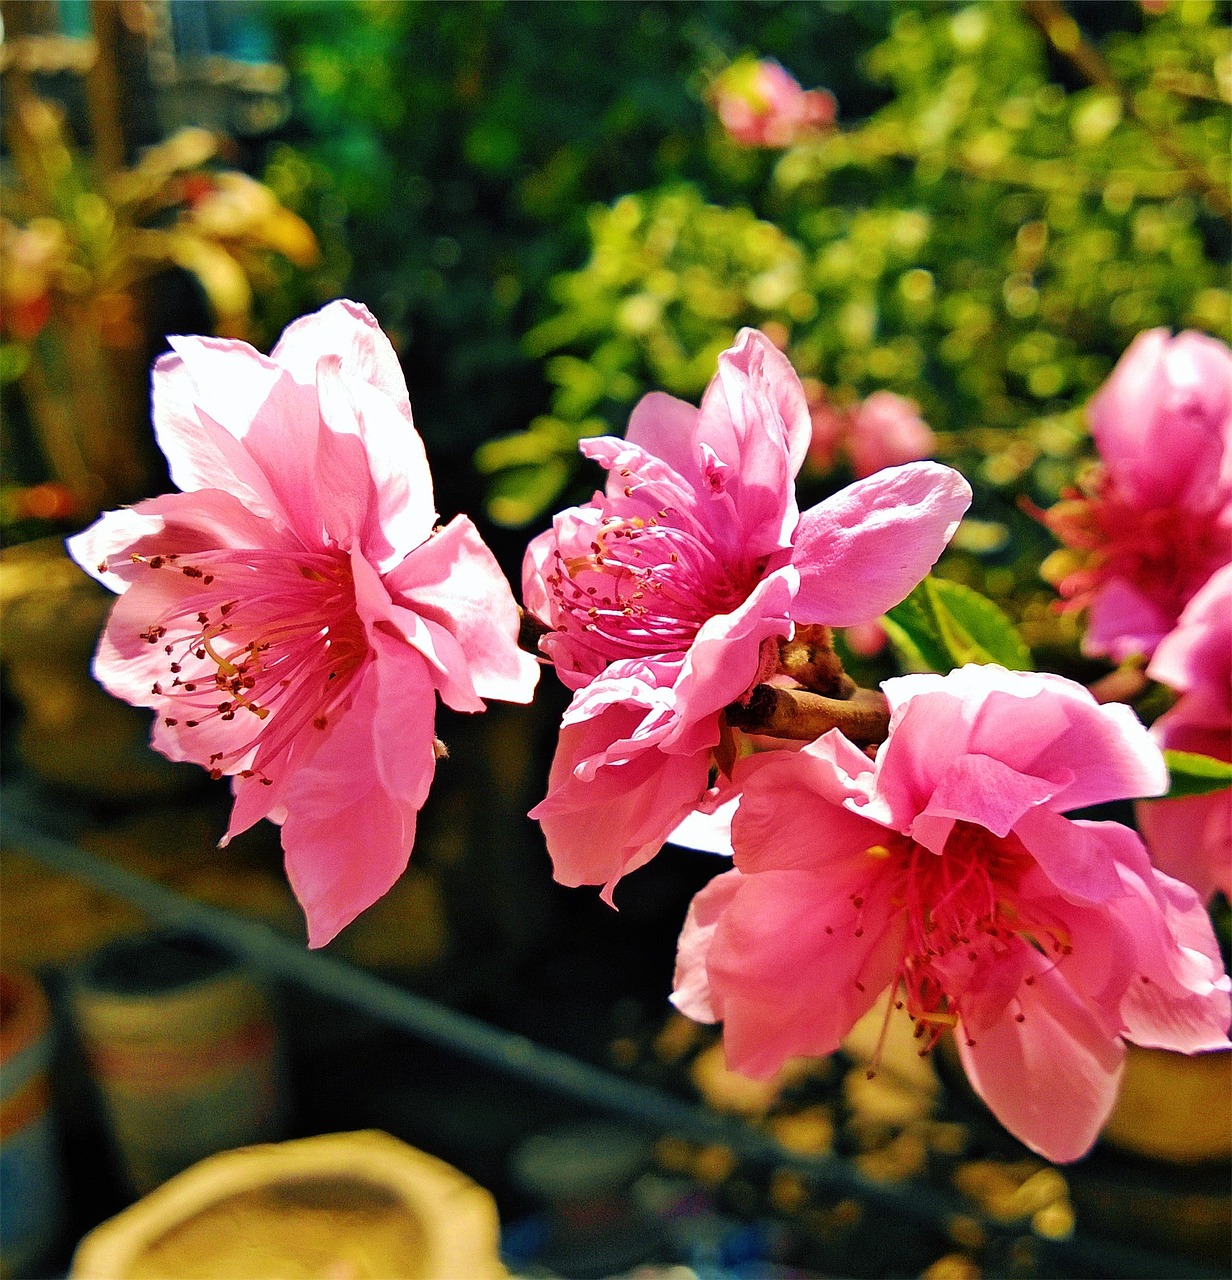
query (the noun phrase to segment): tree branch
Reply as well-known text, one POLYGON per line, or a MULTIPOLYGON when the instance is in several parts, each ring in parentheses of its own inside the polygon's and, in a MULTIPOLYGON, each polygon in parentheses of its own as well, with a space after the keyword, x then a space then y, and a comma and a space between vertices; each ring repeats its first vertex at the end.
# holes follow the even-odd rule
POLYGON ((888 701, 880 691, 859 688, 847 699, 830 698, 803 690, 761 684, 754 688, 747 704, 733 703, 726 708, 727 723, 746 732, 799 741, 810 741, 836 727, 857 746, 878 745, 887 738, 890 715, 888 701))

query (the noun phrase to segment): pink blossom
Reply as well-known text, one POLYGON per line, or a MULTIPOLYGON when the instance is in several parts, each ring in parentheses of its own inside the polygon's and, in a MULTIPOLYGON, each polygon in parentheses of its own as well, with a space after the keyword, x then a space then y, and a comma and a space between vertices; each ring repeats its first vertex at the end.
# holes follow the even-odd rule
POLYGON ((883 389, 873 393, 860 404, 852 416, 846 444, 857 477, 868 476, 881 469, 928 457, 935 445, 933 434, 920 415, 918 406, 914 401, 883 389))
POLYGON ((792 485, 809 443, 809 415, 802 388, 787 359, 761 334, 745 329, 724 355, 698 409, 659 392, 648 395, 634 409, 626 440, 605 437, 583 441, 581 450, 609 470, 606 492, 555 517, 553 527, 530 543, 524 566, 524 602, 552 631, 540 644, 575 695, 564 717, 546 798, 531 814, 542 823, 558 880, 566 884, 603 883, 607 899, 620 876, 649 860, 707 790, 713 751, 724 729, 723 707, 744 696, 777 659, 778 639, 791 636, 794 622, 845 626, 873 619, 904 597, 935 561, 970 501, 970 488, 956 472, 931 462, 890 470, 848 488, 800 516, 792 485))
POLYGON ((1227 1046, 1229 987, 1208 918, 1192 889, 1154 870, 1136 833, 1116 823, 1069 820, 1062 813, 1103 801, 1163 792, 1168 778, 1160 751, 1127 707, 1097 705, 1085 688, 1056 676, 969 665, 947 676, 907 676, 883 685, 892 707, 890 735, 873 762, 834 730, 797 753, 766 753, 737 763, 732 784, 744 790, 732 826, 735 868, 717 877, 694 900, 680 942, 674 1003, 699 1021, 723 1021, 727 1061, 737 1072, 768 1078, 791 1056, 829 1054, 887 987, 896 987, 926 1049, 951 1027, 971 1084, 1011 1133, 1052 1160, 1073 1160, 1089 1149, 1115 1100, 1126 1041, 1190 1053, 1227 1046))
POLYGON ((836 118, 837 103, 832 93, 823 89, 807 91, 776 61, 742 58, 730 65, 715 83, 713 93, 714 105, 720 121, 731 139, 744 147, 785 148, 807 135, 832 127, 836 118))
POLYGON ((431 478, 395 353, 365 307, 342 301, 291 324, 268 359, 243 342, 181 336, 153 369, 155 430, 180 491, 107 514, 68 544, 77 563, 120 594, 98 647, 94 673, 110 693, 158 712, 152 744, 171 759, 191 761, 232 779, 235 803, 224 842, 265 816, 281 825, 288 877, 307 915, 310 946, 321 946, 388 889, 404 870, 435 765, 435 690, 455 710, 482 711, 484 697, 529 702, 537 676, 535 662, 516 648, 517 607, 497 563, 465 516, 437 530, 431 478))
MULTIPOLYGON (((1180 692, 1179 702, 1156 722, 1151 732, 1162 747, 1232 761, 1232 568, 1232 564, 1218 571, 1187 605, 1176 628, 1160 643, 1147 670, 1150 677, 1180 692)), ((1232 898, 1232 790, 1226 789, 1206 795, 1137 805, 1138 824, 1156 863, 1163 871, 1192 885, 1205 899, 1217 890, 1232 898)))
POLYGON ((1217 340, 1191 330, 1174 337, 1158 328, 1138 335, 1089 406, 1088 417, 1102 464, 1089 494, 1074 496, 1049 510, 1045 522, 1077 554, 1078 566, 1065 569, 1057 586, 1072 608, 1090 609, 1085 651, 1119 661, 1138 653, 1148 655, 1177 622, 1183 608, 1216 569, 1232 560, 1232 350, 1217 340))
POLYGON ((828 401, 823 388, 810 404, 813 433, 808 455, 811 465, 823 473, 831 469, 841 453, 846 455, 856 476, 861 479, 885 468, 927 458, 936 444, 933 434, 920 415, 918 404, 910 399, 885 390, 875 392, 854 406, 841 408, 828 401))

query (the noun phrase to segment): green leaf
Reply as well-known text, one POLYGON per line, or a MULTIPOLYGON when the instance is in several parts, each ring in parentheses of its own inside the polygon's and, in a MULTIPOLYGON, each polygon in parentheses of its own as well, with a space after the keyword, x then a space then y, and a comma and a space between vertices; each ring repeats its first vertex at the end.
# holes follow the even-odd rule
POLYGON ((967 661, 997 663, 1011 670, 1033 670, 1030 652, 1012 622, 997 605, 976 591, 962 584, 944 579, 928 577, 925 584, 933 599, 934 608, 942 634, 956 659, 955 666, 967 661), (961 653, 962 661, 956 661, 961 653))
POLYGON ((931 671, 943 674, 966 663, 997 663, 1013 670, 1032 670, 1031 654, 1007 616, 996 605, 972 589, 956 582, 930 576, 918 585, 906 599, 888 613, 883 620, 889 637, 907 671, 931 671))
POLYGON ((905 671, 916 673, 949 671, 953 665, 937 630, 921 588, 917 587, 909 596, 882 618, 883 625, 905 671))
POLYGON ((1204 795, 1232 787, 1232 764, 1205 755, 1171 750, 1165 750, 1164 755, 1169 770, 1171 785, 1165 799, 1174 799, 1204 795))

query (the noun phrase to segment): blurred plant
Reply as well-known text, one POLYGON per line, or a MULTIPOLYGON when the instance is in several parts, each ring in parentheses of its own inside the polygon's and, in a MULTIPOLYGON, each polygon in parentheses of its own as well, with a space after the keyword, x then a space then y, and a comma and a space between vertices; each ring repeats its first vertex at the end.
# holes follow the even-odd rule
MULTIPOLYGON (((591 218, 590 262, 552 283, 559 312, 529 332, 527 350, 553 356, 553 425, 489 445, 478 460, 492 475, 490 515, 529 524, 568 485, 565 439, 617 420, 651 384, 695 396, 713 369, 714 356, 742 323, 763 327, 832 403, 848 406, 883 388, 913 399, 937 435, 936 451, 977 483, 977 521, 962 528, 945 570, 1003 599, 1036 643, 1075 643, 1073 620, 1056 618, 1034 571, 1047 540, 1016 507, 1020 494, 1051 503, 1073 479, 1088 446, 1081 408, 1135 332, 1152 325, 1185 325, 1229 336, 1232 300, 1226 284, 1229 73, 1232 41, 1215 5, 1189 0, 1157 13, 1133 14, 1096 44, 1065 9, 1052 3, 895 6, 890 35, 867 54, 866 71, 894 94, 889 103, 847 130, 799 139, 766 170, 749 170, 741 198, 724 207, 674 185, 628 197, 591 218)), ((716 127, 711 142, 712 163, 730 177, 738 148, 716 127)))
MULTIPOLYGON (((696 0, 684 9, 668 0, 641 0, 636 4, 381 4, 358 0, 278 0, 262 6, 292 75, 293 123, 269 175, 292 162, 323 176, 322 211, 345 228, 352 264, 345 292, 370 304, 406 361, 420 430, 438 465, 443 510, 468 505, 475 488, 470 455, 485 441, 549 416, 542 360, 522 347, 521 337, 548 314, 548 280, 584 255, 590 207, 653 184, 697 183, 705 199, 730 198, 755 170, 766 171, 771 155, 728 146, 717 165, 705 126, 704 87, 752 40, 809 82, 829 84, 860 112, 878 93, 859 79, 845 52, 884 32, 888 8, 885 4, 767 5, 760 0, 696 0)), ((570 414, 568 431, 553 447, 562 459, 573 451, 584 409, 570 414)), ((554 491, 549 476, 535 508, 543 510, 554 491)), ((537 439, 529 446, 533 466, 546 455, 537 439)), ((632 385, 622 392, 627 406, 637 394, 632 385)), ((512 509, 507 523, 526 518, 512 509)))
MULTIPOLYGON (((70 145, 61 108, 18 85, 10 105, 8 131, 17 185, 4 192, 7 217, 0 222, 0 298, 4 315, 0 378, 18 382, 58 494, 70 494, 73 516, 86 519, 106 503, 139 498, 150 486, 147 372, 148 355, 140 285, 174 267, 188 272, 201 288, 219 334, 251 336, 255 292, 276 287, 275 261, 309 269, 319 258, 315 236, 304 220, 283 206, 269 188, 238 172, 212 168, 223 144, 205 130, 186 129, 147 151, 137 166, 99 177, 70 145)), ((44 500, 31 507, 18 486, 9 486, 4 507, 18 518, 50 508, 44 500)))

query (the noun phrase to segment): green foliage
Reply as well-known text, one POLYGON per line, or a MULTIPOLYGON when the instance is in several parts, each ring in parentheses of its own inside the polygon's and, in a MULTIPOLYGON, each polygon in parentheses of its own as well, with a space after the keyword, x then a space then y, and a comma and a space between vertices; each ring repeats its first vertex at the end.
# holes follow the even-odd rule
MULTIPOLYGON (((976 486, 975 524, 961 530, 945 573, 997 598, 1039 644, 1071 648, 1078 637, 1074 617, 1054 614, 1036 572, 1050 540, 1019 506, 1023 497, 1048 505, 1075 480, 1091 453, 1082 408, 1137 331, 1153 326, 1194 327, 1232 338, 1232 297, 1227 285, 1228 79, 1232 41, 1215 5, 1186 0, 1156 16, 1133 6, 1070 6, 1073 18, 1105 29, 1084 31, 1073 23, 1047 37, 1022 6, 988 1, 962 6, 907 2, 893 6, 888 34, 856 60, 891 97, 865 119, 775 155, 740 150, 710 122, 704 169, 686 186, 674 178, 591 214, 589 260, 552 281, 556 311, 528 331, 529 353, 565 352, 595 369, 599 392, 576 416, 600 414, 619 432, 636 397, 655 387, 694 399, 741 324, 757 324, 784 346, 811 394, 842 406, 884 387, 916 400, 938 437, 937 456, 959 467, 976 486)), ((805 474, 805 498, 836 487, 845 476, 805 474)), ((575 415, 559 388, 551 412, 565 422, 575 415)), ((782 59, 807 87, 817 83, 789 55, 782 59)), ((840 91, 840 121, 853 115, 840 91)))
POLYGON ((929 576, 882 620, 899 659, 908 671, 944 673, 968 663, 997 663, 1011 670, 1032 670, 1031 654, 1008 617, 991 601, 960 583, 929 576))
POLYGON ((1232 787, 1232 764, 1204 755, 1171 750, 1165 750, 1164 755, 1168 766, 1170 778, 1170 788, 1165 798, 1172 799, 1203 795, 1232 787))
MULTIPOLYGON (((591 416, 567 368, 523 347, 522 336, 548 318, 550 279, 585 256, 589 208, 657 183, 703 182, 708 198, 730 198, 756 173, 767 173, 768 157, 731 157, 714 165, 699 83, 753 44, 861 101, 876 95, 850 65, 843 46, 863 46, 886 27, 889 7, 882 3, 807 5, 760 0, 697 0, 684 7, 662 0, 616 5, 585 0, 550 5, 482 0, 471 3, 279 0, 263 7, 292 76, 293 125, 276 167, 300 186, 310 171, 309 197, 345 235, 351 257, 344 290, 372 307, 406 362, 418 424, 435 458, 443 510, 475 504, 467 466, 474 448, 550 412, 575 427, 591 416)), ((640 390, 614 355, 600 403, 627 404, 640 390)), ((554 475, 564 463, 549 451, 537 463, 554 475)), ((553 499, 553 485, 539 485, 543 510, 553 499)), ((693 359, 700 330, 683 335, 693 359)), ((514 481, 495 478, 503 501, 514 481)))

